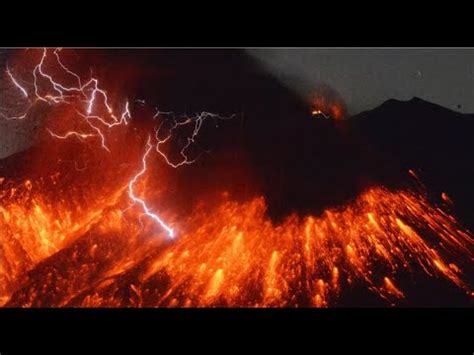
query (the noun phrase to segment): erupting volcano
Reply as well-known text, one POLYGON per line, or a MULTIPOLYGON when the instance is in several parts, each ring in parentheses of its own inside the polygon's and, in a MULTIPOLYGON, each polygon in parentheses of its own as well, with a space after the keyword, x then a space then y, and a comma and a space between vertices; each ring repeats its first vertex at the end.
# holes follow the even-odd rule
MULTIPOLYGON (((372 115, 381 113, 388 117, 399 111, 386 106, 347 120, 344 105, 331 99, 302 103, 279 92, 274 83, 254 74, 264 91, 278 97, 283 108, 275 115, 261 103, 255 94, 229 95, 246 102, 245 110, 224 99, 192 114, 184 113, 199 106, 200 93, 184 87, 182 95, 196 99, 189 107, 173 107, 185 99, 169 99, 164 109, 126 86, 106 87, 100 69, 77 65, 82 51, 41 49, 18 52, 3 73, 5 91, 14 96, 15 105, 1 108, 0 115, 5 122, 41 120, 34 146, 0 161, 0 306, 11 307, 320 307, 355 305, 405 306, 425 304, 432 290, 440 290, 441 304, 470 304, 473 296, 473 252, 472 215, 448 180, 435 180, 421 157, 416 164, 400 154, 383 138, 372 115), (314 120, 312 116, 322 114, 335 120, 314 120)), ((177 78, 163 69, 162 91, 177 78)), ((248 91, 241 81, 234 85, 248 91)), ((136 72, 129 76, 139 82, 136 72)))

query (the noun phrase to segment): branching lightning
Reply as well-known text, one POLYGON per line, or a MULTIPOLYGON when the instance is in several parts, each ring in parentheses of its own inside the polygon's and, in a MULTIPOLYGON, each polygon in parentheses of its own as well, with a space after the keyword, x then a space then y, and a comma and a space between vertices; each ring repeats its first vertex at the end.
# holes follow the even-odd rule
MULTIPOLYGON (((132 117, 128 100, 124 103, 120 116, 116 116, 106 91, 99 86, 99 79, 92 77, 84 82, 79 75, 68 68, 60 58, 60 49, 55 49, 52 56, 47 48, 44 48, 39 61, 32 71, 33 81, 29 86, 33 92, 29 92, 26 86, 22 86, 7 65, 6 74, 12 83, 30 104, 25 112, 17 116, 8 116, 0 111, 0 116, 10 119, 25 119, 35 103, 41 101, 51 106, 58 105, 70 105, 74 110, 78 118, 89 127, 91 131, 77 131, 73 130, 62 133, 53 132, 50 128, 46 129, 53 138, 63 140, 71 138, 83 139, 98 138, 101 144, 101 148, 108 152, 112 153, 107 141, 107 136, 111 129, 121 126, 128 125, 132 117), (59 71, 74 79, 74 85, 67 86, 46 69, 46 61, 52 57, 59 71), (99 113, 106 111, 106 117, 99 113)), ((128 186, 129 196, 134 203, 140 205, 145 214, 165 229, 170 237, 174 237, 174 231, 156 214, 151 211, 144 200, 135 194, 134 187, 138 179, 146 173, 147 169, 146 160, 153 147, 170 167, 175 168, 194 163, 200 156, 192 158, 188 155, 188 150, 195 142, 204 121, 209 118, 216 119, 229 119, 233 117, 224 117, 208 112, 203 112, 193 117, 186 116, 178 120, 172 112, 162 112, 158 110, 152 119, 162 118, 155 132, 156 146, 152 142, 152 137, 148 137, 145 154, 142 158, 142 168, 130 181, 128 186), (178 128, 188 125, 192 127, 192 132, 179 152, 179 160, 174 163, 162 149, 162 145, 170 141, 178 128), (167 131, 163 128, 165 122, 172 122, 167 131)), ((145 100, 137 100, 140 105, 145 105, 145 100)))
POLYGON ((164 159, 169 166, 176 168, 185 165, 189 165, 195 162, 199 157, 199 156, 191 158, 186 154, 191 145, 195 143, 195 140, 198 135, 204 121, 209 118, 221 120, 230 119, 234 117, 234 115, 227 117, 223 117, 217 114, 206 112, 202 112, 193 117, 189 117, 185 116, 181 121, 175 117, 174 113, 170 112, 161 112, 158 110, 154 117, 155 118, 165 116, 171 120, 171 127, 169 127, 167 131, 163 128, 166 120, 162 120, 158 127, 155 130, 156 146, 156 150, 164 159), (172 162, 166 154, 161 150, 161 146, 166 143, 172 138, 173 134, 177 128, 188 125, 192 125, 192 134, 186 139, 186 143, 179 152, 180 158, 177 162, 172 162))
MULTIPOLYGON (((422 193, 407 191, 394 191, 376 186, 367 189, 345 205, 328 208, 317 215, 302 215, 295 213, 276 223, 267 215, 268 205, 263 195, 243 202, 231 199, 226 192, 219 201, 203 201, 180 224, 168 221, 146 195, 144 185, 152 167, 154 149, 169 167, 176 168, 191 164, 197 160, 202 149, 197 139, 207 120, 214 121, 228 119, 205 111, 192 116, 157 111, 150 119, 156 120, 154 132, 140 135, 140 151, 136 159, 137 168, 122 180, 108 179, 103 181, 104 193, 98 193, 100 185, 80 184, 102 166, 91 156, 84 162, 64 160, 74 164, 69 177, 80 179, 78 188, 63 194, 71 180, 62 181, 60 189, 51 189, 50 179, 40 184, 29 179, 11 185, 0 176, 0 306, 15 307, 65 306, 70 307, 161 307, 223 307, 322 307, 333 306, 360 285, 393 305, 411 294, 405 290, 409 279, 417 277, 431 277, 448 281, 473 298, 470 278, 474 237, 449 213, 442 210, 443 205, 453 206, 453 200, 445 193, 441 193, 442 206, 433 205, 422 193), (157 226, 165 237, 177 239, 163 249, 153 240, 142 241, 136 219, 143 227, 142 218, 157 226), (134 208, 132 223, 122 216, 124 211, 134 208), (407 272, 411 278, 401 278, 407 272)), ((111 134, 133 121, 128 99, 117 104, 92 76, 86 80, 68 68, 61 59, 59 50, 44 49, 32 67, 31 77, 15 67, 7 67, 4 74, 19 102, 30 106, 16 117, 7 117, 11 109, 0 108, 0 115, 9 119, 25 119, 36 102, 49 106, 66 105, 73 118, 80 121, 75 130, 58 132, 45 128, 53 141, 72 139, 86 141, 99 151, 105 150, 112 159, 123 151, 111 143, 111 134), (66 85, 65 76, 72 80, 66 85)), ((313 115, 328 119, 339 119, 343 112, 337 108, 328 110, 313 110, 313 115)), ((133 165, 128 159, 124 168, 117 166, 124 160, 113 160, 113 166, 123 172, 133 165)), ((58 169, 52 181, 56 184, 62 176, 58 169)), ((421 184, 416 172, 409 169, 409 174, 421 184)), ((137 99, 130 102, 145 106, 145 100, 137 99)), ((109 176, 120 175, 108 169, 109 176)), ((71 158, 68 153, 57 157, 71 158)))
POLYGON ((145 174, 147 169, 147 165, 146 160, 153 147, 151 143, 151 138, 149 135, 146 145, 146 150, 142 158, 142 167, 140 171, 131 179, 128 185, 128 193, 130 198, 133 202, 138 204, 143 208, 144 214, 159 224, 162 228, 166 230, 170 238, 174 238, 174 233, 173 229, 168 226, 160 217, 151 211, 144 200, 140 198, 135 194, 134 187, 140 177, 145 174))

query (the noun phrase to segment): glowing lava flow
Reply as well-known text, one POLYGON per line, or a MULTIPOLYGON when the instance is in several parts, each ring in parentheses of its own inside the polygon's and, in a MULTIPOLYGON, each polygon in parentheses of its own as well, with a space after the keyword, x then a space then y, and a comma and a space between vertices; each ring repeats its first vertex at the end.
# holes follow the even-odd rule
MULTIPOLYGON (((463 230, 453 217, 437 207, 432 207, 421 195, 402 191, 394 192, 381 188, 372 188, 363 193, 354 201, 338 208, 328 209, 318 216, 290 216, 276 225, 266 215, 266 202, 261 196, 244 203, 233 202, 225 193, 217 205, 203 201, 188 218, 180 221, 183 231, 180 237, 164 248, 158 238, 138 238, 150 229, 137 227, 137 219, 124 219, 115 207, 108 212, 99 214, 99 219, 75 242, 64 247, 29 272, 30 277, 21 272, 15 273, 17 281, 3 291, 1 297, 9 302, 7 306, 153 307, 199 307, 220 306, 243 307, 324 307, 336 305, 343 296, 348 297, 354 288, 363 288, 392 304, 399 304, 405 299, 409 300, 414 290, 411 279, 424 277, 453 284, 470 296, 472 286, 465 282, 465 271, 472 263, 473 235, 463 230)), ((47 216, 33 215, 25 220, 21 220, 28 208, 18 206, 0 211, 0 226, 29 237, 33 242, 39 235, 34 233, 47 221, 54 226, 47 216)), ((25 264, 24 256, 13 248, 12 240, 4 240, 10 247, 5 266, 25 264)), ((37 251, 37 245, 31 242, 23 244, 26 251, 37 251)), ((51 238, 56 234, 40 233, 45 239, 51 238)))
MULTIPOLYGON (((462 279, 461 262, 468 266, 472 261, 473 235, 463 232, 452 216, 430 205, 422 196, 408 192, 392 192, 383 188, 372 188, 362 194, 353 202, 339 208, 329 209, 319 216, 290 216, 280 224, 274 224, 266 216, 266 203, 262 197, 242 204, 225 199, 212 213, 201 205, 187 223, 190 232, 183 235, 168 249, 147 262, 141 275, 138 288, 142 298, 154 294, 144 306, 242 306, 246 307, 289 306, 310 306, 321 307, 337 304, 340 293, 356 285, 363 285, 382 298, 394 303, 406 297, 405 292, 398 283, 399 278, 414 273, 434 278, 444 278, 469 293, 472 289, 462 279), (158 275, 167 275, 169 281, 165 290, 146 283, 158 275)), ((112 286, 107 290, 96 289, 103 301, 97 305, 106 306, 114 303, 112 286)))
POLYGON ((129 195, 130 199, 141 206, 143 210, 145 215, 158 223, 162 228, 166 230, 170 238, 174 238, 174 233, 173 229, 168 226, 159 216, 151 212, 150 208, 149 208, 144 200, 137 197, 134 191, 134 186, 139 178, 146 172, 147 168, 146 160, 149 154, 153 147, 151 143, 151 139, 149 136, 146 145, 146 149, 145 153, 142 158, 142 168, 132 179, 129 183, 128 186, 129 195))
MULTIPOLYGON (((91 162, 84 174, 74 162, 74 175, 65 169, 42 181, 0 179, 0 305, 12 306, 149 307, 204 307, 213 306, 258 307, 308 306, 321 307, 336 305, 356 287, 372 293, 391 304, 397 304, 409 296, 413 288, 412 277, 422 277, 445 281, 468 295, 473 293, 465 273, 472 267, 474 238, 443 208, 431 205, 422 194, 408 191, 391 191, 382 187, 372 187, 342 206, 327 209, 319 215, 289 216, 280 223, 273 222, 266 214, 266 200, 260 195, 242 203, 233 201, 226 192, 219 201, 204 200, 179 221, 180 237, 168 244, 156 235, 154 225, 159 224, 172 239, 176 232, 150 208, 153 201, 139 197, 138 186, 148 172, 150 155, 154 147, 169 167, 175 168, 195 162, 190 150, 206 119, 223 119, 219 116, 205 112, 193 117, 176 118, 172 113, 157 112, 154 119, 162 119, 139 156, 124 157, 125 163, 141 160, 140 169, 131 177, 127 167, 117 171, 123 161, 108 139, 114 128, 127 126, 132 117, 128 102, 124 102, 121 115, 115 116, 105 90, 100 88, 95 77, 85 82, 61 62, 58 49, 54 51, 55 62, 64 74, 74 78, 75 85, 67 86, 46 70, 47 49, 33 70, 34 82, 26 86, 8 68, 6 73, 18 93, 32 105, 39 100, 50 105, 67 105, 88 131, 71 130, 61 134, 48 130, 53 138, 63 140, 73 137, 83 139, 98 137, 111 165, 91 162), (185 126, 192 131, 178 149, 178 158, 171 159, 164 149, 185 126), (107 179, 86 184, 84 180, 103 170, 110 173, 107 179), (141 208, 131 210, 131 219, 124 215, 124 208, 131 202, 141 208), (139 226, 140 216, 146 216, 152 223, 139 226), (74 184, 63 181, 65 173, 74 184)), ((153 190, 171 188, 156 177, 150 183, 153 190)), ((167 215, 170 206, 162 206, 159 215, 167 215)), ((13 118, 27 117, 29 110, 13 118)), ((448 195, 442 199, 451 205, 448 195)))

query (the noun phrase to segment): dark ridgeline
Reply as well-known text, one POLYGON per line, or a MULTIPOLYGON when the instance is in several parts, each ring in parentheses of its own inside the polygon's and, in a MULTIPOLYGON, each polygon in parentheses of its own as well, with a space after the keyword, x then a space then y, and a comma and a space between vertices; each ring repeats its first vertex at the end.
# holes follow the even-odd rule
POLYGON ((462 114, 416 98, 406 102, 390 100, 373 110, 359 114, 347 122, 350 130, 363 137, 367 144, 367 153, 373 156, 378 156, 378 169, 371 172, 384 184, 392 186, 399 186, 404 183, 404 178, 408 169, 414 170, 427 189, 428 194, 435 199, 439 199, 442 192, 446 193, 454 200, 456 213, 462 222, 472 230, 474 229, 474 210, 472 206, 474 199, 474 138, 474 115, 462 114))

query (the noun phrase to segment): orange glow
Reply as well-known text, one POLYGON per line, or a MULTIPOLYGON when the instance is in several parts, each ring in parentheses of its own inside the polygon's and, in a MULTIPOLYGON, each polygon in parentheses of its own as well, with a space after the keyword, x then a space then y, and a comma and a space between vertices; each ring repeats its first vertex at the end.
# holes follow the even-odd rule
POLYGON ((313 116, 322 116, 326 118, 331 118, 337 120, 343 119, 346 114, 346 110, 342 102, 337 101, 321 95, 316 97, 311 100, 312 110, 311 112, 313 116))
POLYGON ((277 225, 266 217, 266 202, 261 196, 244 203, 233 202, 227 194, 222 194, 222 200, 214 207, 203 208, 207 203, 196 209, 180 226, 182 232, 176 240, 165 245, 163 235, 149 234, 153 225, 142 220, 132 211, 133 218, 124 217, 122 197, 125 188, 120 188, 108 198, 100 198, 89 206, 72 206, 63 201, 54 206, 35 193, 35 183, 26 181, 21 185, 32 188, 21 200, 15 199, 21 187, 2 190, 2 206, 0 210, 0 226, 3 231, 0 275, 2 279, 1 300, 8 305, 19 286, 24 284, 29 271, 61 250, 66 253, 78 238, 87 238, 89 247, 81 252, 88 256, 80 256, 74 252, 75 258, 87 258, 90 263, 102 263, 104 269, 100 272, 70 258, 64 260, 64 268, 71 269, 66 279, 59 280, 58 271, 51 270, 51 276, 45 278, 43 284, 20 290, 11 305, 73 305, 86 307, 133 306, 195 307, 210 306, 264 307, 303 306, 325 307, 337 304, 339 295, 346 289, 349 283, 363 285, 384 299, 394 302, 406 296, 396 283, 397 275, 408 272, 422 272, 432 277, 445 278, 468 292, 472 292, 462 278, 462 269, 451 262, 454 255, 464 254, 472 258, 473 235, 462 231, 453 218, 438 208, 431 207, 422 196, 406 191, 394 192, 378 187, 367 190, 353 202, 339 208, 329 209, 319 216, 298 217, 293 214, 277 225), (60 299, 50 304, 45 295, 58 288, 58 281, 66 290, 60 299), (133 271, 135 280, 126 286, 120 280, 133 271), (438 239, 429 243, 421 234, 435 232, 438 239), (122 287, 128 288, 132 296, 123 297, 122 287), (97 279, 92 285, 84 281, 91 278, 97 279), (121 247, 113 252, 110 248, 115 244, 121 247))
POLYGON ((400 291, 388 277, 386 277, 384 278, 384 282, 387 292, 388 292, 392 295, 398 298, 403 298, 404 296, 403 292, 400 291))
MULTIPOLYGON (((182 211, 173 199, 180 200, 197 191, 178 191, 182 179, 173 180, 174 169, 192 163, 184 153, 199 131, 204 118, 195 121, 192 135, 180 149, 181 161, 171 164, 158 145, 173 141, 170 136, 154 138, 159 142, 152 148, 149 137, 144 156, 144 137, 149 136, 152 127, 133 126, 127 100, 120 120, 114 116, 104 91, 95 84, 87 101, 87 112, 95 105, 99 113, 107 110, 109 120, 102 120, 100 116, 78 115, 75 106, 50 108, 48 119, 55 130, 50 132, 47 143, 38 144, 39 156, 26 156, 29 170, 20 178, 0 177, 0 306, 42 307, 210 307, 219 306, 242 307, 328 307, 337 305, 342 295, 357 286, 366 289, 390 304, 395 304, 409 295, 401 279, 405 275, 436 278, 451 283, 469 295, 473 292, 465 274, 467 267, 472 266, 474 237, 441 207, 432 205, 422 193, 409 190, 395 191, 374 185, 344 204, 313 215, 290 214, 276 223, 267 216, 267 201, 259 194, 238 201, 228 191, 212 191, 213 195, 193 195, 199 202, 182 211), (156 212, 173 228, 173 238, 149 216, 156 212), (78 133, 85 125, 92 133, 78 133), (95 93, 106 103, 96 103, 95 93), (84 140, 93 134, 96 139, 84 140)), ((320 97, 314 100, 312 112, 338 120, 345 116, 345 106, 336 99, 320 97)), ((47 93, 40 101, 64 102, 63 91, 56 89, 54 97, 47 93)), ((416 173, 410 169, 408 173, 418 180, 416 173)), ((183 125, 174 120, 174 129, 183 125)), ((444 193, 443 202, 452 201, 444 193)), ((74 104, 84 106, 84 99, 74 104)))
POLYGON ((443 192, 441 194, 441 199, 447 203, 447 204, 452 205, 453 205, 453 202, 447 193, 443 192))

